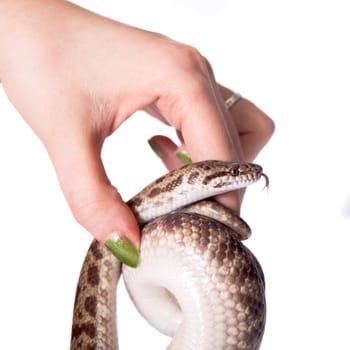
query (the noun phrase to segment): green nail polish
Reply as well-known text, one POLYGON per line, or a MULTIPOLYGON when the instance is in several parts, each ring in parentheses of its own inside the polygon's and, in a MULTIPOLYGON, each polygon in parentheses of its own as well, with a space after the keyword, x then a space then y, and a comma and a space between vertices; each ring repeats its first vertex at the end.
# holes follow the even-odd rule
POLYGON ((184 150, 180 150, 182 151, 177 151, 175 154, 178 159, 183 163, 185 164, 189 164, 192 163, 192 160, 188 152, 184 150))
POLYGON ((151 139, 147 141, 149 142, 148 143, 151 148, 156 155, 160 158, 162 158, 162 154, 157 144, 151 139))
POLYGON ((123 236, 116 235, 112 235, 112 237, 105 242, 105 246, 123 263, 131 267, 137 267, 139 263, 139 251, 131 241, 127 238, 123 236))

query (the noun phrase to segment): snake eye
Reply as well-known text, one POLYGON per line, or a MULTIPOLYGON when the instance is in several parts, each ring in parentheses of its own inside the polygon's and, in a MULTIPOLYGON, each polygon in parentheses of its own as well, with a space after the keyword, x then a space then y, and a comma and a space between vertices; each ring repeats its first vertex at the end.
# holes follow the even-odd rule
POLYGON ((238 176, 240 173, 239 167, 235 166, 234 168, 233 166, 230 170, 230 174, 233 176, 238 176))

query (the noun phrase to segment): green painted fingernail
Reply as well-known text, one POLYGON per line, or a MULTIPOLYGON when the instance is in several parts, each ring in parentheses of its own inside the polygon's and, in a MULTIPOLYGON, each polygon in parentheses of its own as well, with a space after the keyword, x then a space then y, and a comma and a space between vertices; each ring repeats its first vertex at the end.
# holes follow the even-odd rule
POLYGON ((123 236, 117 234, 113 234, 109 239, 105 241, 105 245, 112 253, 114 255, 123 263, 131 267, 137 267, 139 263, 139 259, 140 257, 139 252, 135 245, 127 238, 123 236))
POLYGON ((180 150, 182 151, 177 151, 175 154, 178 159, 183 163, 185 164, 189 164, 192 163, 192 160, 189 154, 186 150, 180 150))
POLYGON ((148 143, 151 148, 156 155, 160 158, 162 158, 163 155, 158 146, 154 140, 150 139, 149 141, 148 139, 148 143))

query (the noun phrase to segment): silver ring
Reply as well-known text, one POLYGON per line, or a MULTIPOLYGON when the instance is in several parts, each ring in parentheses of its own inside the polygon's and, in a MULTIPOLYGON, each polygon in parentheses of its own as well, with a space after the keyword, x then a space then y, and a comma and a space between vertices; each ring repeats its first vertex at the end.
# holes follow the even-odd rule
POLYGON ((242 96, 241 95, 237 93, 233 93, 230 97, 226 99, 225 103, 225 107, 228 109, 230 109, 236 102, 242 98, 242 96))

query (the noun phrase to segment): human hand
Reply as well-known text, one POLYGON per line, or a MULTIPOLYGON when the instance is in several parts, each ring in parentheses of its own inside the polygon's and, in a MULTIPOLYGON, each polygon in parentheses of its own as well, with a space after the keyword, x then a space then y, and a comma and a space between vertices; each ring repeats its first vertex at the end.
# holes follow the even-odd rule
MULTIPOLYGON (((262 111, 250 101, 244 98, 240 98, 228 109, 229 111, 225 115, 229 133, 233 138, 238 136, 238 143, 243 153, 243 159, 248 162, 252 162, 268 141, 274 132, 274 122, 262 111)), ((166 137, 158 135, 149 140, 152 147, 168 169, 171 170, 180 166, 186 161, 186 156, 191 161, 182 136, 179 131, 179 138, 182 142, 180 146, 176 145, 173 141, 166 137)), ((230 97, 235 94, 229 89, 219 84, 218 87, 221 97, 225 101, 230 97)), ((150 114, 157 115, 152 110, 150 114)))
MULTIPOLYGON (((157 34, 137 29, 92 13, 65 1, 56 0, 3 0, 0 5, 0 78, 10 100, 44 144, 53 163, 64 194, 76 219, 99 241, 123 237, 123 243, 131 242, 138 248, 140 241, 138 225, 132 213, 108 179, 100 157, 103 141, 137 110, 149 109, 157 112, 158 117, 179 131, 183 142, 181 147, 186 149, 194 162, 205 159, 244 160, 240 142, 242 142, 247 159, 260 149, 262 142, 248 142, 247 134, 238 135, 245 122, 238 117, 245 114, 252 120, 251 105, 243 100, 231 108, 234 119, 224 107, 225 89, 218 87, 208 62, 196 49, 157 34)), ((219 198, 226 205, 239 211, 240 199, 236 193, 219 198)), ((180 165, 167 152, 163 159, 169 168, 180 165)), ((260 123, 267 125, 269 119, 262 114, 255 118, 253 130, 260 123)), ((133 249, 132 258, 134 264, 137 259, 137 252, 133 249)))

